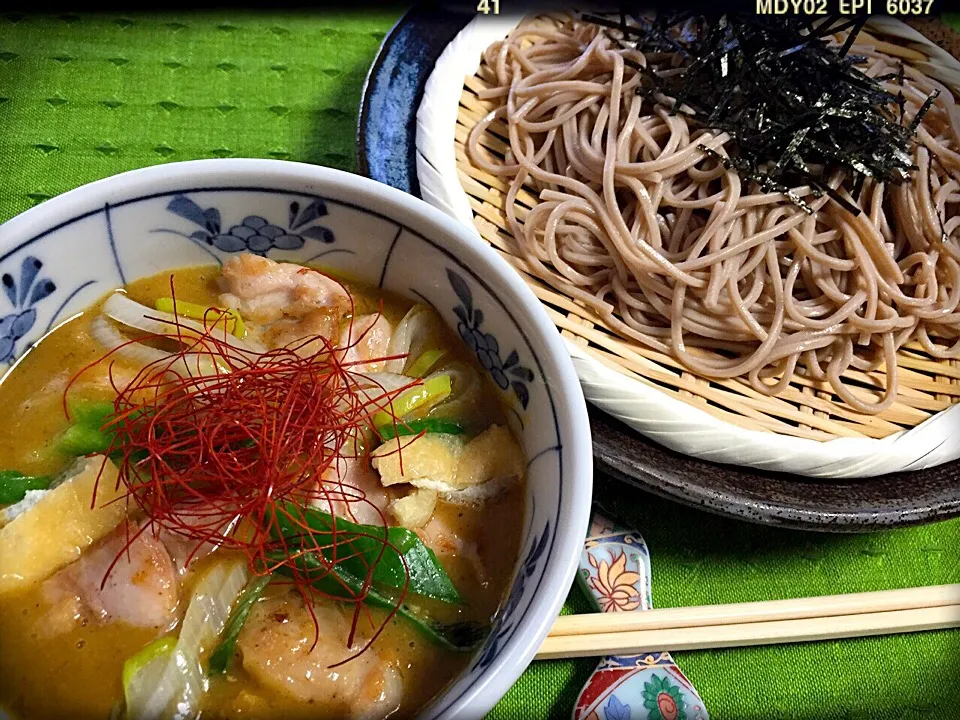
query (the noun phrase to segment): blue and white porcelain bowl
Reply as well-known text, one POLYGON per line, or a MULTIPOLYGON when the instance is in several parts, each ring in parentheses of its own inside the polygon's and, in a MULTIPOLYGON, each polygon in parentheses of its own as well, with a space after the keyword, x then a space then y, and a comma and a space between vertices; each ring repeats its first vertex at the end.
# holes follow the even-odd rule
POLYGON ((523 540, 512 586, 488 640, 463 675, 424 711, 424 718, 482 718, 524 671, 548 632, 573 581, 588 526, 592 484, 592 452, 586 406, 573 365, 559 335, 540 303, 514 270, 488 246, 455 221, 412 196, 367 179, 331 169, 280 161, 224 159, 168 164, 118 175, 58 196, 0 226, 0 363, 9 367, 49 331, 114 288, 141 277, 176 268, 223 261, 233 253, 249 250, 280 261, 316 262, 352 277, 430 303, 476 352, 514 411, 529 461, 523 540))

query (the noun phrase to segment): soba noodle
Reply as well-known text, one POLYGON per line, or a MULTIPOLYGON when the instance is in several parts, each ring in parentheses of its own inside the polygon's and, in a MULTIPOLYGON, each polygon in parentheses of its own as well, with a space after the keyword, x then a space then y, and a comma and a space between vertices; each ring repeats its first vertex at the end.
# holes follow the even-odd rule
MULTIPOLYGON (((908 182, 889 187, 869 177, 855 198, 838 171, 829 184, 863 211, 858 217, 806 186, 794 190, 816 212, 808 214, 781 194, 762 192, 746 183, 704 147, 725 156, 729 135, 711 133, 668 111, 669 99, 656 104, 636 92, 642 75, 630 65, 665 61, 618 44, 599 27, 574 19, 548 23, 541 20, 523 22, 503 41, 488 47, 484 58, 497 83, 479 96, 502 104, 473 128, 467 146, 474 165, 510 182, 504 210, 518 250, 532 274, 595 311, 618 334, 675 357, 689 370, 707 378, 745 378, 755 390, 772 396, 784 390, 795 372, 830 384, 840 400, 861 413, 881 413, 897 399, 897 349, 916 341, 934 358, 960 358, 960 110, 950 89, 908 65, 903 88, 893 80, 884 83, 894 94, 903 89, 907 123, 933 90, 941 90, 919 129, 912 159, 917 168, 908 182), (863 401, 843 379, 848 369, 869 371, 886 367, 886 386, 877 402, 863 401), (510 150, 502 160, 482 147, 481 138, 496 120, 506 121, 510 150), (523 187, 532 188, 540 199, 527 213, 517 200, 523 187)), ((868 59, 860 68, 872 78, 898 73, 901 63, 863 43, 851 51, 868 59)))

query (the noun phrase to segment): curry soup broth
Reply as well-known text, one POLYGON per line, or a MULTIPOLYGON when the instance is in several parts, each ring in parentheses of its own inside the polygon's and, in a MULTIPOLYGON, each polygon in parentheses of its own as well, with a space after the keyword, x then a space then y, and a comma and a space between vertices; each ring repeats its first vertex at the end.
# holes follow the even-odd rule
MULTIPOLYGON (((65 629, 49 618, 55 607, 47 601, 41 582, 25 591, 0 597, 0 706, 9 708, 22 720, 109 718, 123 698, 121 675, 124 661, 162 633, 117 622, 73 622, 65 629)), ((0 468, 15 468, 34 475, 59 472, 71 461, 54 450, 53 439, 69 425, 63 409, 63 394, 69 382, 81 369, 89 366, 73 387, 84 399, 111 400, 115 394, 111 384, 130 380, 138 369, 121 361, 94 363, 105 354, 90 333, 101 303, 61 326, 32 349, 0 385, 0 407, 8 408, 6 431, 0 435, 0 468)), ((499 606, 517 558, 523 514, 522 486, 510 489, 479 507, 439 502, 435 515, 444 525, 456 529, 456 537, 476 549, 476 556, 447 555, 443 565, 466 602, 457 607, 434 603, 430 607, 442 621, 489 621, 499 606)), ((452 652, 434 645, 405 621, 393 619, 373 646, 385 661, 396 663, 403 679, 403 701, 397 717, 411 717, 465 667, 470 655, 452 652)), ((243 670, 241 657, 236 656, 225 675, 213 678, 202 707, 204 718, 296 718, 337 717, 342 710, 334 701, 328 707, 305 702, 260 686, 243 670)), ((175 272, 176 299, 203 305, 216 305, 218 300, 218 268, 198 267, 175 272)), ((411 306, 408 301, 355 283, 348 284, 358 313, 381 311, 394 326, 411 306)), ((171 275, 163 273, 128 284, 126 291, 132 299, 151 307, 158 298, 171 295, 171 275)), ((450 350, 453 358, 478 366, 459 339, 445 330, 446 337, 434 338, 438 346, 450 350)), ((488 399, 499 396, 491 385, 479 410, 485 421, 505 423, 503 408, 488 399)), ((368 632, 386 616, 383 610, 364 610, 360 627, 368 632)), ((181 588, 179 614, 183 612, 196 571, 192 571, 181 588)), ((274 583, 265 597, 290 590, 274 583)), ((343 638, 344 660, 351 655, 343 638)), ((217 553, 204 562, 217 562, 217 553)))

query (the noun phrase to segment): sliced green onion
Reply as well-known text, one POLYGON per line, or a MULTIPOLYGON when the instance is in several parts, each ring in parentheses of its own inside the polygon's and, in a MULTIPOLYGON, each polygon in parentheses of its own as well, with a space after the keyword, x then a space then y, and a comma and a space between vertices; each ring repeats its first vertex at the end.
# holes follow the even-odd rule
POLYGON ((68 407, 70 416, 74 423, 77 423, 99 427, 101 428, 114 413, 115 408, 112 402, 81 400, 73 400, 68 402, 68 407))
MULTIPOLYGON (((487 635, 489 628, 473 622, 442 623, 430 617, 420 609, 404 604, 397 605, 396 601, 375 589, 367 587, 364 602, 370 606, 388 609, 397 608, 397 615, 409 621, 419 632, 432 641, 449 649, 460 652, 472 651, 487 635)), ((294 560, 299 572, 305 574, 315 588, 326 595, 351 600, 363 593, 365 582, 339 565, 328 567, 314 553, 306 552, 294 560)), ((283 562, 282 554, 268 551, 267 560, 273 562, 283 562)), ((292 570, 282 564, 276 572, 292 577, 292 570)))
POLYGON ((115 410, 114 405, 108 402, 75 401, 70 403, 69 409, 73 424, 57 438, 55 445, 60 452, 73 456, 82 456, 107 452, 112 442, 112 433, 106 429, 115 410))
POLYGON ((357 524, 313 508, 304 508, 288 502, 284 504, 283 512, 277 512, 277 539, 283 539, 287 546, 296 547, 299 541, 309 551, 320 547, 327 565, 341 568, 355 577, 364 578, 369 574, 372 581, 380 585, 398 590, 405 588, 411 593, 449 603, 461 603, 460 595, 433 551, 412 531, 405 528, 357 524), (304 524, 309 528, 310 541, 303 544, 304 524))
POLYGON ((419 420, 400 421, 382 426, 376 430, 383 440, 390 440, 400 436, 410 436, 422 433, 461 434, 465 432, 462 426, 453 421, 440 418, 427 418, 419 420))
POLYGON ((72 425, 57 438, 56 446, 60 451, 69 455, 78 457, 87 455, 104 453, 109 449, 111 442, 110 436, 96 428, 83 425, 72 425))
POLYGON ((374 427, 381 427, 388 424, 393 424, 397 418, 401 418, 420 408, 427 409, 439 403, 451 394, 452 387, 451 378, 447 375, 438 375, 417 386, 405 391, 396 397, 391 403, 392 414, 385 411, 378 411, 373 418, 374 427))
POLYGON ((414 377, 424 377, 427 373, 437 362, 448 354, 446 350, 442 349, 432 349, 424 352, 412 362, 405 374, 414 377))
POLYGON ((157 650, 155 656, 148 662, 131 663, 129 672, 125 672, 125 694, 128 698, 126 710, 128 720, 151 720, 176 717, 194 718, 199 716, 201 702, 208 685, 201 663, 201 653, 205 647, 211 647, 227 623, 231 609, 247 582, 248 572, 245 561, 227 561, 219 563, 205 573, 195 585, 174 648, 157 650))
POLYGON ((52 481, 51 477, 41 476, 28 476, 14 470, 0 470, 0 504, 6 505, 18 503, 23 500, 28 491, 47 489, 52 481))
POLYGON ((209 315, 216 317, 211 326, 216 326, 225 315, 226 318, 226 326, 237 338, 243 339, 247 333, 239 312, 234 309, 227 309, 211 306, 204 306, 179 300, 175 302, 173 298, 165 297, 157 300, 154 307, 159 311, 202 322, 206 326, 211 327, 207 323, 209 315), (231 331, 230 329, 231 322, 233 326, 231 331))
POLYGON ((177 638, 168 636, 153 641, 125 661, 122 670, 122 679, 126 708, 137 708, 143 706, 147 697, 154 689, 137 680, 141 678, 152 677, 159 674, 170 661, 176 648, 177 638))
POLYGON ((256 577, 250 581, 237 600, 223 633, 221 641, 210 657, 209 663, 211 675, 224 673, 232 658, 238 637, 253 606, 262 595, 271 579, 270 575, 256 577))

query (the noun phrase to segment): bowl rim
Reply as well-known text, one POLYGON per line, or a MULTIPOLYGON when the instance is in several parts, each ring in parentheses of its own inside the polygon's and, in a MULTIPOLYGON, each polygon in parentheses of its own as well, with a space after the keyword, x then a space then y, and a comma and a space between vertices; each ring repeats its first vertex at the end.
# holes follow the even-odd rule
POLYGON ((486 280, 501 286, 520 308, 517 317, 544 348, 543 360, 556 380, 550 390, 563 439, 561 478, 569 499, 560 502, 553 558, 545 569, 541 584, 511 637, 498 649, 496 661, 478 671, 474 667, 464 671, 421 711, 427 717, 433 716, 435 706, 446 700, 443 717, 481 717, 492 708, 527 668, 556 618, 573 583, 590 520, 593 478, 593 452, 586 403, 569 353, 545 309, 519 275, 485 243, 474 237, 453 219, 418 198, 374 180, 340 170, 291 161, 264 159, 231 158, 182 161, 135 169, 84 184, 41 203, 0 224, 0 260, 85 215, 99 212, 113 200, 180 190, 203 191, 204 187, 242 191, 276 185, 292 192, 318 193, 331 200, 351 203, 397 221, 433 239, 441 248, 470 256, 471 268, 486 280), (447 698, 454 686, 474 672, 473 682, 450 702, 447 698))

